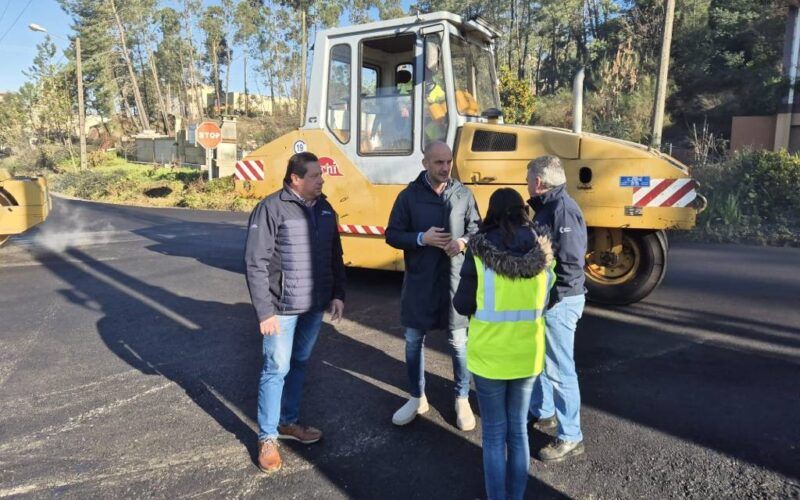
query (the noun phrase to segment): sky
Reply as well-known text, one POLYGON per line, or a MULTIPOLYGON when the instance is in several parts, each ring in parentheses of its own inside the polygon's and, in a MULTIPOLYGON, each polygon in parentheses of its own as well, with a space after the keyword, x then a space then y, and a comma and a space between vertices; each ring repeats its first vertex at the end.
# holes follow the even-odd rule
MULTIPOLYGON (((70 27, 71 19, 63 11, 55 0, 0 0, 0 60, 2 64, 0 71, 0 92, 17 90, 26 80, 23 71, 30 67, 36 52, 36 45, 44 39, 45 34, 31 31, 27 28, 31 22, 46 28, 51 35, 58 48, 57 61, 66 62, 63 52, 68 43, 65 39, 72 33, 70 27)), ((243 51, 235 51, 231 72, 231 91, 243 91, 244 78, 243 51)), ((251 75, 248 83, 249 91, 257 93, 262 93, 251 75)), ((411 0, 401 0, 402 7, 407 10, 411 0)), ((218 1, 206 0, 204 4, 218 4, 218 1)))

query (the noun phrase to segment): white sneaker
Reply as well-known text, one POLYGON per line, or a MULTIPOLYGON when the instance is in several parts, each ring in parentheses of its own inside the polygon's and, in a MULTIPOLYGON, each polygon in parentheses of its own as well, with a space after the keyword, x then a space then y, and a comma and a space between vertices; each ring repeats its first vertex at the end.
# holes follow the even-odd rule
POLYGON ((400 409, 395 412, 392 418, 392 423, 399 426, 403 426, 413 421, 416 416, 426 413, 429 409, 429 406, 425 395, 424 394, 419 398, 411 397, 400 409))
POLYGON ((457 427, 462 431, 472 431, 476 426, 476 421, 468 399, 469 398, 456 398, 455 403, 455 409, 457 417, 457 427))

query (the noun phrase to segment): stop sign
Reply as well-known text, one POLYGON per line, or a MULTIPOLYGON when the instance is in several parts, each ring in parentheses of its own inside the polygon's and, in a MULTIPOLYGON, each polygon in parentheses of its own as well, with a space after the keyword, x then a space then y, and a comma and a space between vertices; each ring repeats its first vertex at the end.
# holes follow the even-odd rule
POLYGON ((222 135, 220 127, 215 123, 206 121, 201 123, 196 130, 196 139, 199 144, 206 149, 214 149, 222 142, 222 135))

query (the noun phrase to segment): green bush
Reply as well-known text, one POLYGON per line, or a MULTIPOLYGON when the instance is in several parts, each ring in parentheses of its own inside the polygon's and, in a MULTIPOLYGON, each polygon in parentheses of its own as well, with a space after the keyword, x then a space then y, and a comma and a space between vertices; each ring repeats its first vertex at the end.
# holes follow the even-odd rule
POLYGON ((499 80, 500 82, 499 92, 502 105, 503 119, 505 123, 514 124, 528 124, 533 114, 535 105, 535 97, 531 88, 525 81, 521 80, 506 67, 503 67, 500 72, 499 80))
MULTIPOLYGON (((533 115, 533 123, 537 125, 566 128, 572 128, 572 95, 569 89, 562 88, 555 93, 537 98, 536 108, 533 115)), ((588 120, 584 120, 585 126, 588 120)))
MULTIPOLYGON (((600 92, 587 93, 584 122, 591 121, 591 130, 595 133, 639 143, 648 143, 651 132, 651 120, 654 98, 654 85, 649 78, 644 78, 633 91, 621 93, 611 99, 608 93, 600 92)), ((666 124, 669 125, 669 117, 665 116, 666 124)))
MULTIPOLYGON (((652 86, 647 79, 642 85, 632 92, 615 96, 613 103, 608 93, 598 92, 584 92, 583 131, 645 144, 649 139, 653 97, 652 86)), ((571 128, 573 121, 573 95, 568 89, 563 88, 553 94, 537 98, 533 119, 533 124, 565 128, 571 128)))
POLYGON ((749 242, 763 244, 800 246, 800 194, 797 189, 800 184, 800 157, 783 151, 777 153, 766 151, 742 151, 734 154, 720 162, 707 164, 693 170, 692 175, 700 184, 700 191, 708 198, 709 208, 698 217, 698 234, 701 238, 718 241, 749 242))
POLYGON ((99 171, 87 170, 81 172, 77 171, 71 172, 66 172, 51 179, 51 189, 56 192, 63 193, 67 195, 87 199, 97 199, 107 195, 111 187, 125 178, 125 172, 121 170, 105 171, 99 171))

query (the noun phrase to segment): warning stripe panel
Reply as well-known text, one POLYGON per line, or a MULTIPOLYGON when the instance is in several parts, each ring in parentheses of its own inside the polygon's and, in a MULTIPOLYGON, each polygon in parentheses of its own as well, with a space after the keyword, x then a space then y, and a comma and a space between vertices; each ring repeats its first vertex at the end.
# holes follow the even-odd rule
POLYGON ((633 191, 633 205, 637 207, 685 207, 696 198, 696 184, 692 179, 686 178, 681 179, 651 179, 650 187, 636 187, 633 191))
POLYGON ((639 188, 634 191, 634 206, 638 206, 642 207, 649 206, 648 204, 656 198, 670 186, 675 182, 675 179, 666 179, 656 183, 651 182, 651 186, 648 188, 639 188))
POLYGON ((665 207, 669 207, 673 206, 680 200, 690 192, 694 190, 694 182, 690 180, 687 182, 683 183, 683 185, 676 189, 674 193, 659 206, 665 207))
POLYGON ((236 168, 235 175, 237 179, 245 181, 253 181, 264 180, 264 168, 263 163, 259 160, 244 160, 236 162, 236 168))
POLYGON ((385 234, 385 228, 378 226, 356 225, 339 225, 339 233, 349 234, 370 235, 381 236, 385 234))

